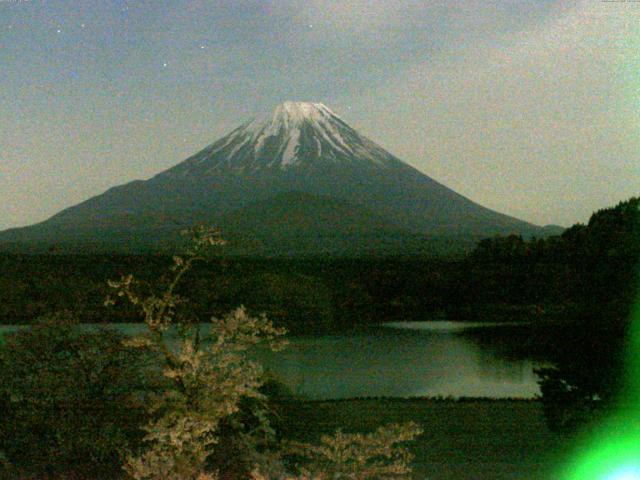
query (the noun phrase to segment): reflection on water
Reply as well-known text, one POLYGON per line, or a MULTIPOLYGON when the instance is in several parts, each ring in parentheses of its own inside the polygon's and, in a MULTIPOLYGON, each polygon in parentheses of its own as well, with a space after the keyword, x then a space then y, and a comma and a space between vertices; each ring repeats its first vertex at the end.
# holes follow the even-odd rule
MULTIPOLYGON (((287 384, 294 393, 316 399, 342 398, 364 396, 439 396, 530 397, 540 394, 533 370, 539 363, 501 355, 488 339, 501 343, 516 344, 527 329, 520 327, 472 323, 430 322, 408 322, 378 327, 366 332, 316 337, 289 337, 290 344, 285 350, 277 353, 261 350, 256 355, 264 366, 287 384)), ((116 324, 115 328, 129 335, 144 332, 146 327, 141 324, 116 324)), ((2 326, 0 333, 18 329, 2 326)), ((82 328, 91 329, 96 325, 86 325, 82 328)))
POLYGON ((532 397, 540 393, 533 370, 538 365, 529 360, 505 359, 481 347, 461 332, 458 324, 454 330, 440 328, 429 330, 397 330, 381 327, 373 332, 326 336, 317 338, 290 338, 290 345, 285 351, 277 353, 261 352, 258 357, 266 368, 272 371, 290 387, 294 393, 316 399, 364 396, 443 396, 532 397))
POLYGON ((443 321, 408 321, 406 322, 390 322, 383 325, 386 327, 399 329, 440 332, 459 332, 474 329, 486 329, 490 327, 504 327, 529 325, 525 322, 465 322, 443 321))

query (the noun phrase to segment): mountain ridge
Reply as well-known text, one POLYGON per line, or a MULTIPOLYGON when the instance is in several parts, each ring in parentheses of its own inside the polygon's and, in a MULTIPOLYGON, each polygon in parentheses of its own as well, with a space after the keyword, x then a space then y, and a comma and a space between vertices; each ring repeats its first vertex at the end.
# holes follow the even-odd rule
MULTIPOLYGON (((488 209, 439 183, 401 160, 355 130, 322 103, 286 102, 276 108, 272 114, 246 122, 185 160, 147 180, 137 180, 111 188, 103 193, 62 211, 36 225, 0 232, 0 243, 33 242, 55 243, 65 239, 85 240, 95 243, 106 237, 124 244, 131 241, 132 232, 140 232, 138 236, 164 235, 171 229, 198 223, 216 223, 250 205, 292 192, 336 200, 334 206, 348 218, 347 210, 367 211, 410 236, 466 236, 470 238, 515 233, 527 236, 548 236, 546 229, 488 209)), ((306 197, 300 200, 307 207, 306 214, 328 216, 325 208, 306 197)), ((363 215, 350 216, 355 231, 368 223, 363 215)), ((301 224, 313 225, 313 221, 301 220, 301 224)))

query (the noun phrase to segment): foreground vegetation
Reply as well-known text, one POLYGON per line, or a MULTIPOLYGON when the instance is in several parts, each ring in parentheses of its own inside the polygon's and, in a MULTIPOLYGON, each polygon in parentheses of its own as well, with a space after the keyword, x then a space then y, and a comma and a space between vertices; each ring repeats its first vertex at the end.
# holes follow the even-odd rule
POLYGON ((572 448, 573 436, 554 433, 547 428, 541 401, 532 400, 465 399, 461 400, 416 398, 410 399, 371 398, 330 401, 301 402, 296 400, 282 400, 276 405, 280 420, 276 425, 285 437, 313 443, 320 435, 332 433, 337 427, 349 432, 359 431, 363 432, 374 431, 378 423, 402 423, 413 421, 425 426, 425 432, 409 445, 409 451, 415 455, 412 465, 415 479, 442 480, 458 479, 525 480, 545 480, 556 478, 553 472, 569 457, 567 453, 572 448))

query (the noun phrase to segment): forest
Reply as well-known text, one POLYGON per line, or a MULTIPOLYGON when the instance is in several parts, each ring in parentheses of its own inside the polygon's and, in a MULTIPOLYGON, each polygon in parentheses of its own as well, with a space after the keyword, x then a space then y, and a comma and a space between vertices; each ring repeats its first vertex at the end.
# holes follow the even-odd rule
MULTIPOLYGON (((456 320, 520 320, 555 321, 610 314, 617 318, 625 318, 632 303, 637 283, 636 261, 640 247, 638 239, 638 199, 634 198, 593 214, 588 223, 574 225, 561 235, 543 239, 525 239, 516 235, 483 239, 469 255, 455 258, 411 257, 344 257, 260 258, 225 256, 224 248, 194 268, 181 287, 195 300, 188 306, 201 318, 218 315, 242 304, 255 313, 263 312, 277 324, 296 334, 350 328, 383 321, 443 319, 456 320)), ((130 272, 142 280, 161 279, 171 261, 171 256, 155 254, 133 256, 101 255, 33 255, 4 253, 0 257, 0 324, 25 324, 41 315, 62 310, 73 310, 83 323, 133 322, 143 321, 133 308, 106 309, 103 304, 108 291, 107 280, 130 272)))

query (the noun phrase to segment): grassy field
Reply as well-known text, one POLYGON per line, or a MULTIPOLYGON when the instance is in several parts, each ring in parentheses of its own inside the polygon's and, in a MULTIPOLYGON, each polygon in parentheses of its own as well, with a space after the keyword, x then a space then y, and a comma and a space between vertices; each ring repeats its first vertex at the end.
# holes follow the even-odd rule
POLYGON ((554 472, 562 461, 570 455, 570 441, 549 431, 545 424, 540 401, 506 400, 467 400, 461 401, 425 399, 358 399, 352 400, 301 402, 280 402, 281 429, 285 437, 299 440, 316 441, 321 434, 334 432, 339 427, 345 432, 368 432, 384 423, 414 421, 420 424, 425 432, 412 446, 414 457, 414 479, 450 480, 556 479, 554 472))

